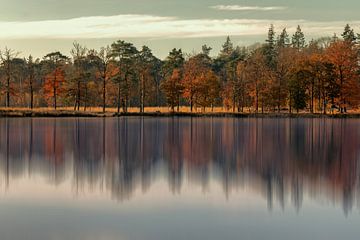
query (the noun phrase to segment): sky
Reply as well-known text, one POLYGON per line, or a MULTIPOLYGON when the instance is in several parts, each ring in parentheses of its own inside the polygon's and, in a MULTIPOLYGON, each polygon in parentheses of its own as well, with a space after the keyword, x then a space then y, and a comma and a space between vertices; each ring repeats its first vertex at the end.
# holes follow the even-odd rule
POLYGON ((340 35, 345 24, 349 22, 356 32, 360 32, 359 0, 315 0, 311 1, 279 0, 100 0, 1 0, 0 13, 0 48, 8 47, 20 52, 21 57, 31 54, 36 57, 41 57, 52 51, 60 51, 69 56, 74 41, 95 49, 108 45, 119 39, 133 42, 138 47, 145 45, 149 46, 155 55, 163 59, 173 47, 181 48, 188 53, 199 52, 203 43, 213 47, 212 56, 217 55, 225 39, 229 35, 235 45, 244 46, 264 41, 270 24, 274 24, 277 33, 286 27, 291 35, 298 24, 302 27, 308 40, 323 36, 331 36, 335 33, 340 35))

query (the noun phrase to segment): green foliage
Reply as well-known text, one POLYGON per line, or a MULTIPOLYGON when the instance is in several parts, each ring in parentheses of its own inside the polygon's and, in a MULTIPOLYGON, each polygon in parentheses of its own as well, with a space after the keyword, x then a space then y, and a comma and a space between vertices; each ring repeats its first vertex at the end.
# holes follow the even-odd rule
POLYGON ((306 102, 308 98, 308 97, 306 93, 306 82, 308 78, 309 73, 306 71, 300 70, 295 73, 291 79, 290 78, 289 84, 291 103, 292 107, 294 107, 297 111, 302 110, 307 107, 306 102))
POLYGON ((287 32, 286 28, 284 28, 279 36, 278 35, 277 46, 279 48, 284 48, 289 46, 290 45, 290 41, 289 36, 287 32))
POLYGON ((298 25, 297 29, 292 38, 292 46, 297 49, 300 50, 306 47, 306 42, 304 34, 302 31, 300 26, 298 25))
POLYGON ((268 31, 268 37, 266 41, 266 43, 263 48, 263 51, 266 58, 266 62, 268 66, 269 67, 273 69, 275 68, 276 64, 276 55, 277 57, 276 48, 275 31, 273 25, 271 25, 268 31))
POLYGON ((349 42, 353 43, 357 40, 357 36, 356 38, 353 28, 352 30, 349 24, 346 24, 345 29, 344 27, 344 31, 341 36, 342 36, 344 40, 349 42))
POLYGON ((222 49, 220 53, 221 56, 229 56, 233 53, 234 49, 233 44, 231 41, 229 35, 226 39, 225 43, 222 45, 222 49))
POLYGON ((164 76, 166 77, 172 74, 175 68, 176 69, 182 69, 185 61, 183 54, 181 49, 178 49, 174 48, 169 54, 165 60, 164 63, 162 70, 163 69, 164 76))

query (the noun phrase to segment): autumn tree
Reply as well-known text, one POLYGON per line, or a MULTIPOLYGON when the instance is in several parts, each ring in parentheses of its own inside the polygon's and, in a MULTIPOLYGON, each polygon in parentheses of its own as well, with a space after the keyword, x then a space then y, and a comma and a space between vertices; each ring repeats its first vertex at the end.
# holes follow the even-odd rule
POLYGON ((204 77, 208 74, 207 71, 211 70, 211 61, 210 57, 206 55, 201 53, 191 57, 187 61, 184 66, 184 72, 183 76, 182 83, 184 90, 183 96, 188 102, 190 106, 190 110, 192 113, 194 105, 197 103, 197 98, 202 94, 201 89, 205 83, 204 77))
POLYGON ((191 58, 185 63, 184 68, 184 72, 182 82, 183 87, 184 85, 184 91, 183 95, 190 105, 190 110, 192 113, 194 107, 196 91, 197 90, 198 78, 201 74, 204 68, 203 63, 196 56, 191 58))
POLYGON ((181 70, 177 68, 175 68, 172 75, 167 77, 162 83, 161 86, 162 91, 164 91, 166 97, 167 103, 170 107, 172 112, 174 112, 176 106, 179 106, 179 102, 181 94, 183 93, 183 89, 184 89, 181 82, 182 78, 181 70))
POLYGON ((288 98, 288 83, 291 77, 291 73, 294 66, 295 65, 294 58, 295 53, 293 48, 287 47, 278 47, 278 54, 276 66, 273 71, 275 79, 273 83, 270 87, 272 92, 274 106, 276 107, 278 112, 280 112, 282 107, 286 105, 288 98))
POLYGON ((226 97, 225 101, 229 103, 232 107, 233 112, 235 112, 239 97, 237 72, 237 66, 239 62, 245 60, 245 52, 244 48, 240 48, 238 47, 234 48, 232 42, 228 36, 226 40, 222 47, 222 48, 217 58, 213 62, 213 68, 214 72, 218 75, 224 91, 222 95, 225 95, 226 97))
POLYGON ((267 65, 265 56, 262 53, 262 49, 259 49, 254 52, 251 55, 246 61, 246 67, 245 69, 246 73, 245 73, 249 83, 249 93, 253 100, 256 114, 258 111, 261 106, 261 111, 263 112, 266 105, 266 101, 269 95, 269 83, 273 78, 269 69, 267 65))
POLYGON ((195 96, 195 101, 196 105, 202 107, 204 112, 206 107, 211 107, 211 108, 213 112, 214 106, 219 98, 220 94, 221 85, 218 77, 210 68, 206 68, 198 77, 196 81, 197 83, 197 88, 195 96))
POLYGON ((53 52, 48 54, 44 58, 46 69, 48 73, 45 78, 44 91, 45 97, 49 102, 52 97, 52 101, 55 111, 59 102, 57 102, 59 96, 63 91, 63 86, 65 79, 65 73, 64 68, 69 58, 59 52, 53 52))
POLYGON ((162 72, 163 82, 161 83, 161 87, 165 94, 166 99, 169 106, 172 107, 172 104, 177 103, 177 109, 179 112, 180 104, 180 99, 182 95, 183 91, 183 87, 181 81, 182 81, 184 64, 185 60, 181 49, 174 48, 169 54, 166 58, 162 67, 162 72))
POLYGON ((338 41, 333 43, 326 49, 326 57, 329 62, 334 66, 336 74, 336 79, 339 86, 339 102, 341 112, 347 112, 347 106, 356 106, 359 102, 359 74, 358 56, 357 52, 353 43, 348 41, 342 41, 338 41))
POLYGON ((236 72, 237 76, 237 80, 236 85, 234 89, 237 92, 234 94, 228 94, 229 89, 224 91, 224 99, 227 99, 227 96, 235 95, 236 96, 237 104, 237 108, 238 112, 243 112, 244 108, 246 105, 248 101, 248 92, 246 74, 246 69, 247 65, 246 61, 240 61, 237 66, 236 72))
POLYGON ((63 87, 65 80, 65 76, 64 71, 61 67, 57 67, 57 68, 48 74, 46 75, 45 79, 44 90, 45 98, 48 102, 50 104, 52 103, 55 110, 57 109, 58 103, 57 101, 59 97, 64 91, 64 87, 63 87))

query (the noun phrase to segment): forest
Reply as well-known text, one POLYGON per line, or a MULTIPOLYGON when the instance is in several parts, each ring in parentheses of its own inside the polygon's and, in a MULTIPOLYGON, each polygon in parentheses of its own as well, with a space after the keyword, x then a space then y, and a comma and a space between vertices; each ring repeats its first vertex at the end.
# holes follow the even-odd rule
POLYGON ((341 36, 324 37, 307 41, 300 25, 294 34, 288 34, 286 27, 278 34, 275 29, 272 24, 269 28, 267 38, 264 42, 245 47, 235 46, 228 36, 220 52, 213 58, 211 54, 211 47, 203 44, 201 52, 188 54, 183 53, 182 49, 172 49, 164 60, 158 59, 147 45, 137 49, 132 43, 120 40, 98 50, 92 49, 75 42, 68 56, 59 52, 52 52, 40 59, 32 57, 21 58, 16 50, 5 48, 0 55, 0 107, 5 109, 14 108, 56 108, 67 107, 77 111, 88 111, 95 107, 104 113, 111 108, 124 113, 128 112, 130 108, 136 108, 140 113, 144 112, 146 107, 168 107, 168 111, 182 111, 184 106, 190 111, 218 111, 262 113, 277 112, 344 113, 357 110, 360 104, 360 72, 359 57, 360 35, 355 33, 351 26, 346 25, 341 36))

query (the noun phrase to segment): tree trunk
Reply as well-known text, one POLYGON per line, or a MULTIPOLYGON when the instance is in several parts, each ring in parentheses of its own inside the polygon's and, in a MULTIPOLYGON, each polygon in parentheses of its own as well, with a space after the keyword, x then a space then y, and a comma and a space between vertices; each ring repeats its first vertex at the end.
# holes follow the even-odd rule
POLYGON ((56 76, 57 72, 56 74, 56 68, 54 74, 54 80, 53 85, 54 97, 53 95, 54 99, 54 108, 56 111, 57 107, 57 97, 56 90, 57 92, 56 85, 56 76))
POLYGON ((177 111, 178 113, 180 110, 180 95, 178 95, 177 99, 178 97, 177 111))
POLYGON ((190 112, 193 112, 193 97, 191 93, 190 100, 190 112))
POLYGON ((125 88, 124 103, 124 109, 123 109, 125 113, 127 113, 128 107, 129 88, 128 83, 128 79, 126 74, 125 76, 125 88))
POLYGON ((88 93, 88 88, 86 82, 85 84, 85 90, 84 105, 84 111, 88 110, 87 109, 87 105, 88 93))
POLYGON ((103 113, 105 113, 106 109, 106 74, 107 73, 103 74, 103 113))
POLYGON ((258 109, 259 105, 258 100, 258 93, 256 93, 255 102, 255 109, 256 113, 258 113, 258 109))
POLYGON ((289 112, 291 115, 292 111, 292 93, 290 90, 289 95, 289 112))
POLYGON ((340 71, 340 99, 341 103, 340 110, 342 114, 344 111, 345 104, 345 100, 343 96, 343 73, 341 68, 340 71))
POLYGON ((142 73, 141 80, 141 99, 140 112, 143 113, 144 113, 144 108, 145 92, 145 81, 144 76, 142 73))
POLYGON ((235 92, 234 94, 233 92, 233 97, 232 101, 233 103, 233 107, 232 111, 235 112, 236 106, 235 92))
POLYGON ((277 109, 279 114, 281 110, 280 111, 281 107, 281 82, 282 82, 280 78, 279 79, 279 83, 278 94, 277 109))
POLYGON ((310 96, 310 113, 314 113, 314 84, 312 80, 311 84, 311 88, 310 93, 311 91, 310 96))
POLYGON ((33 109, 33 80, 31 76, 30 79, 30 108, 33 109))
POLYGON ((6 106, 7 108, 10 107, 10 79, 9 72, 7 76, 6 89, 6 106))
POLYGON ((76 101, 77 109, 79 112, 80 108, 80 93, 81 95, 80 90, 80 82, 78 79, 77 84, 77 94, 76 101))
POLYGON ((121 88, 120 84, 121 84, 119 80, 118 85, 118 89, 117 104, 117 113, 120 113, 121 101, 120 96, 121 92, 121 88))

